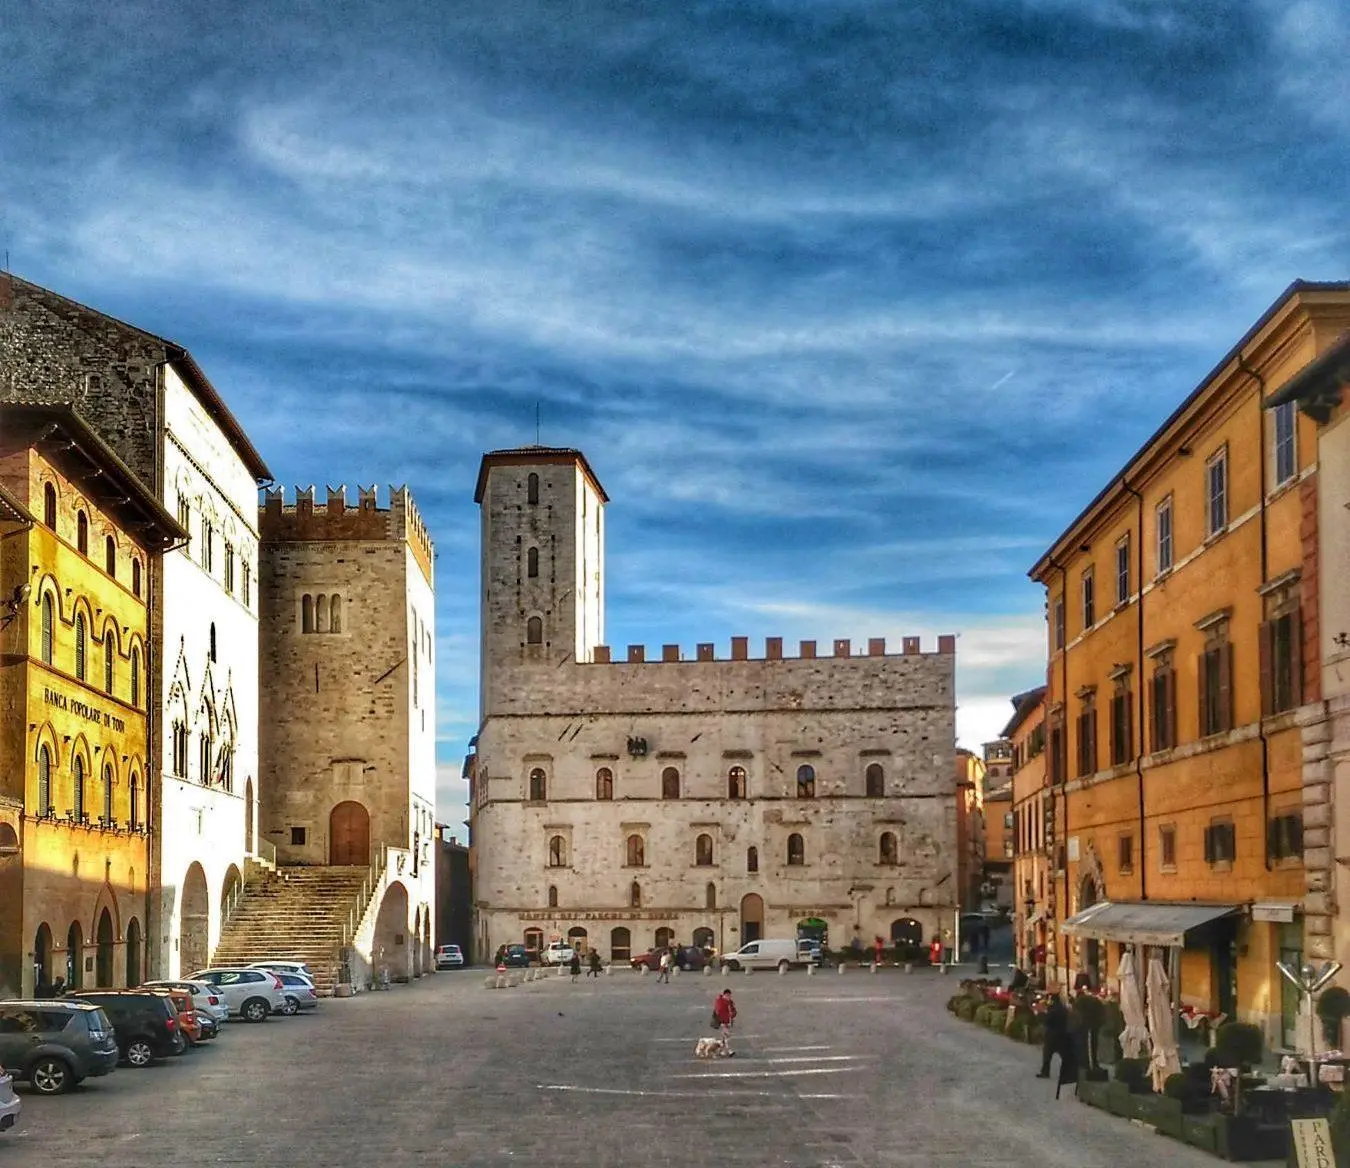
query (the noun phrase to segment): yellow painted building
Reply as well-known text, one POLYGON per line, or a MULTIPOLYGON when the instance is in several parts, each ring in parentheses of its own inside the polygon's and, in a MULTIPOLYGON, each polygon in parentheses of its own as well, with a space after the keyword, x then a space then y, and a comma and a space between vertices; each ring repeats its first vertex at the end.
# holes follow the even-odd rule
POLYGON ((1056 953, 1067 976, 1085 970, 1096 979, 1112 979, 1125 946, 1162 949, 1171 960, 1182 1003, 1263 1025, 1273 1047, 1295 1045, 1294 1001, 1283 991, 1276 961, 1301 959, 1304 867, 1301 707, 1318 699, 1315 443, 1313 424, 1293 407, 1263 409, 1266 399, 1350 325, 1350 286, 1299 283, 1285 292, 1040 558, 1030 575, 1046 587, 1050 654, 1046 694, 1047 758, 1056 805, 1054 878, 1061 909, 1056 953))
POLYGON ((68 987, 136 984, 142 979, 150 851, 147 761, 154 756, 148 747, 150 560, 186 535, 145 487, 71 409, 58 407, 0 406, 0 995, 32 994, 38 985, 62 979, 68 987))
POLYGON ((1054 883, 1051 879, 1049 858, 1054 832, 1048 828, 1047 816, 1053 814, 1053 804, 1047 782, 1044 713, 1045 686, 1013 697, 1014 714, 1001 735, 1011 744, 1012 765, 1013 910, 1015 952, 1018 965, 1030 973, 1055 979, 1057 971, 1053 964, 1054 948, 1050 943, 1055 910, 1054 883))

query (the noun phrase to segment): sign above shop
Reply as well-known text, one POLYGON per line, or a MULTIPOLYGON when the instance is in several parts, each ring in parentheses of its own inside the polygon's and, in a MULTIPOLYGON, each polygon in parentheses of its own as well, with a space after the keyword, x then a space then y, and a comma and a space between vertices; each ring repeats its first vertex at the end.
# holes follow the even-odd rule
POLYGON ((109 712, 92 707, 80 699, 69 696, 44 686, 43 695, 44 703, 69 712, 85 721, 110 728, 120 733, 125 733, 126 727, 125 720, 109 712))
POLYGON ((1253 922, 1280 923, 1292 923, 1294 919, 1295 907, 1292 902, 1257 902, 1252 904, 1250 912, 1253 922))

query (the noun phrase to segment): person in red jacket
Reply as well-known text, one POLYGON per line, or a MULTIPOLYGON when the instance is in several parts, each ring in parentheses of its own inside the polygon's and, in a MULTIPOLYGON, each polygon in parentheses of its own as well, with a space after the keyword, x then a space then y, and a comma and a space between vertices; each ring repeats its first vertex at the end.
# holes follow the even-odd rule
POLYGON ((730 1035, 737 1013, 730 988, 726 988, 714 1001, 713 1013, 720 1026, 723 1056, 732 1057, 735 1053, 730 1047, 730 1035))

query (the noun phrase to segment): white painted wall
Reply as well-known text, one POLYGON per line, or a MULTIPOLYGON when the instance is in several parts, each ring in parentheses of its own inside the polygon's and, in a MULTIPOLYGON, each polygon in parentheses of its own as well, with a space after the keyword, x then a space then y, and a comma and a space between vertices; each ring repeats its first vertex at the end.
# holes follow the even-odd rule
POLYGON ((160 972, 172 977, 188 971, 180 967, 182 889, 190 867, 197 862, 204 870, 210 902, 209 946, 215 948, 221 929, 221 892, 232 867, 241 871, 254 840, 245 841, 245 796, 252 782, 255 802, 258 777, 258 549, 256 485, 250 471, 191 390, 170 366, 165 369, 165 431, 162 435, 164 506, 177 517, 180 495, 189 500, 191 544, 164 557, 162 597, 164 637, 160 661, 162 702, 162 770, 160 854, 160 972), (187 775, 175 776, 172 726, 182 718, 189 731, 187 775), (232 792, 219 781, 221 750, 233 741, 232 792), (203 775, 199 757, 199 736, 209 729, 213 739, 210 773, 203 775), (213 528, 211 566, 203 564, 203 519, 213 528), (225 589, 227 541, 234 550, 233 589, 225 589), (210 639, 214 624, 216 652, 212 661, 210 639))
MULTIPOLYGON (((433 586, 426 580, 410 548, 405 547, 404 555, 409 611, 408 645, 410 662, 417 661, 417 699, 414 705, 410 688, 408 730, 409 849, 417 842, 417 876, 411 875, 411 867, 400 877, 408 887, 413 927, 419 919, 431 921, 430 940, 434 946, 435 918, 435 868, 436 738, 435 599, 433 586)), ((406 673, 411 687, 412 671, 406 673)))

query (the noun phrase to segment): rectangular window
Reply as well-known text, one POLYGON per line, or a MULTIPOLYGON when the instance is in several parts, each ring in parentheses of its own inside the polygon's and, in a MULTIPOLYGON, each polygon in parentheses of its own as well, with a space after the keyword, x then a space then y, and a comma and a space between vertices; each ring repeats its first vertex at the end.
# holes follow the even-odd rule
POLYGON ((1095 622, 1094 583, 1092 568, 1083 573, 1081 580, 1082 624, 1084 632, 1090 630, 1095 622))
POLYGON ((1150 749, 1155 752, 1176 747, 1176 714, 1175 710, 1176 676, 1170 664, 1158 666, 1150 682, 1149 698, 1151 721, 1151 732, 1150 749))
POLYGON ((1226 448, 1222 448, 1206 462, 1206 536, 1213 536, 1225 530, 1228 523, 1228 498, 1227 453, 1226 448))
POLYGON ((1156 574, 1160 575, 1172 569, 1173 563, 1172 497, 1170 495, 1158 505, 1155 514, 1156 544, 1156 574))
POLYGON ((1010 812, 1004 814, 1004 825, 1005 829, 1012 829, 1014 824, 1014 819, 1013 814, 1010 812))
POLYGON ((1260 680, 1263 717, 1297 708, 1302 699, 1301 613, 1297 608, 1261 625, 1259 630, 1260 680))
POLYGON ((1116 604, 1121 605, 1126 604, 1130 598, 1130 537, 1127 535, 1116 543, 1115 552, 1116 578, 1116 604))
POLYGON ((1273 859, 1301 859, 1303 852, 1302 832, 1303 824, 1301 813, 1292 813, 1273 818, 1268 824, 1268 833, 1270 854, 1273 859))
POLYGON ((1160 853, 1160 865, 1165 870, 1176 869, 1176 830, 1174 826, 1164 826, 1159 829, 1160 853))
POLYGON ((1133 867, 1133 835, 1120 835, 1118 839, 1118 867, 1120 872, 1125 873, 1131 872, 1133 867))
POLYGON ((1205 861, 1211 865, 1221 863, 1232 863, 1236 857, 1236 841, 1234 825, 1230 823, 1213 823, 1205 829, 1205 861))
POLYGON ((1212 644, 1200 657, 1198 664, 1200 691, 1200 730, 1202 736, 1226 732, 1232 728, 1233 720, 1232 689, 1232 661, 1231 644, 1226 641, 1212 644))
POLYGON ((1064 596, 1055 596, 1052 607, 1053 647, 1055 651, 1063 650, 1065 646, 1065 611, 1064 596))
POLYGON ((1293 479, 1297 469, 1296 426, 1296 405, 1292 401, 1278 405, 1274 411, 1273 457, 1274 467, 1274 482, 1277 487, 1293 479))
POLYGON ((305 846, 307 837, 307 829, 304 827, 296 827, 294 826, 290 828, 290 842, 292 846, 305 846))
POLYGON ((1077 769, 1078 776, 1087 776, 1095 773, 1097 768, 1096 721, 1095 708, 1089 702, 1077 719, 1078 744, 1077 769))
POLYGON ((1132 720, 1133 700, 1131 691, 1128 687, 1119 689, 1113 694, 1111 704, 1111 737, 1110 748, 1112 766, 1120 765, 1130 761, 1134 755, 1133 749, 1132 720))
POLYGON ((1056 725, 1051 728, 1050 735, 1049 756, 1047 761, 1050 781, 1052 785, 1058 785, 1064 783, 1067 777, 1067 754, 1066 733, 1063 725, 1056 725))

